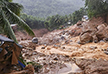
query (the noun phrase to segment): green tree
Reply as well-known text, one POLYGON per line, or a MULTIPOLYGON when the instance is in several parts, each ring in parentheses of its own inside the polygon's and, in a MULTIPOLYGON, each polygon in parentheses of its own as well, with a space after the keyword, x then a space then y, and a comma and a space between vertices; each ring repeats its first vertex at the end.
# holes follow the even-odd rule
POLYGON ((12 0, 0 0, 0 26, 4 32, 8 37, 12 39, 16 42, 17 42, 15 35, 10 25, 10 24, 14 23, 17 24, 26 30, 27 33, 28 31, 29 35, 34 36, 34 33, 33 32, 27 24, 19 17, 21 9, 23 8, 23 6, 17 3, 13 3, 12 0))
POLYGON ((45 28, 44 23, 45 19, 43 18, 33 17, 35 16, 25 14, 21 14, 21 18, 33 29, 38 29, 45 28))
POLYGON ((87 14, 85 8, 80 8, 79 10, 75 11, 72 15, 72 20, 73 22, 72 23, 74 24, 78 22, 78 21, 82 19, 83 16, 87 14))
POLYGON ((48 16, 52 16, 57 14, 62 15, 66 15, 70 14, 84 6, 84 1, 80 0, 14 0, 14 2, 17 2, 23 5, 24 7, 24 13, 26 13, 26 14, 38 17, 42 17, 40 18, 44 17, 47 18, 48 16))
POLYGON ((46 22, 44 23, 47 29, 52 30, 57 29, 62 25, 68 22, 68 16, 67 15, 65 16, 61 16, 57 14, 58 15, 48 17, 46 20, 46 22))
POLYGON ((90 18, 96 16, 100 16, 102 14, 107 14, 108 12, 108 0, 85 0, 85 5, 87 8, 88 15, 90 18))

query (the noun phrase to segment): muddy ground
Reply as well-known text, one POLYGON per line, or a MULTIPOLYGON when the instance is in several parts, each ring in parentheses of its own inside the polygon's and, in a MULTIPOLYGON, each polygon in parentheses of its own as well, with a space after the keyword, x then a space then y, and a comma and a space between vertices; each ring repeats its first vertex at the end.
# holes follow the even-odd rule
MULTIPOLYGON (((108 55, 104 52, 107 52, 107 49, 108 43, 103 42, 95 43, 90 43, 83 45, 81 45, 77 43, 78 39, 78 37, 74 37, 76 38, 72 38, 70 42, 67 45, 64 40, 63 42, 59 44, 58 42, 58 44, 50 45, 36 45, 35 49, 31 48, 32 47, 23 49, 23 55, 26 61, 26 62, 30 62, 31 61, 39 63, 43 66, 41 70, 38 71, 38 74, 62 74, 62 71, 65 74, 78 73, 76 72, 81 71, 81 66, 80 68, 77 66, 76 65, 72 59, 75 58, 80 59, 80 58, 90 59, 94 59, 94 58, 98 60, 98 59, 102 58, 100 59, 108 60, 108 55)), ((81 61, 82 63, 82 59, 77 61, 81 61)), ((84 63, 88 62, 84 60, 84 63)), ((81 63, 78 65, 83 64, 81 63)), ((98 68, 98 67, 99 66, 95 67, 98 68)), ((83 67, 82 70, 84 70, 83 67)), ((98 63, 101 61, 97 62, 98 63)), ((93 63, 92 61, 91 64, 93 63)), ((102 73, 97 73, 100 74, 102 73)), ((102 64, 104 64, 103 62, 102 64)), ((87 72, 86 74, 88 74, 87 72)))
MULTIPOLYGON (((64 30, 65 31, 60 31, 60 33, 59 32, 55 32, 52 33, 44 35, 44 39, 42 38, 43 37, 39 38, 39 43, 37 44, 32 43, 32 40, 28 40, 20 41, 20 44, 24 46, 24 48, 22 52, 23 56, 27 63, 28 62, 36 62, 42 65, 42 68, 37 70, 36 74, 85 74, 82 72, 87 70, 88 72, 90 71, 91 73, 85 73, 88 74, 96 74, 91 72, 93 71, 94 72, 96 71, 92 70, 88 70, 85 68, 81 68, 81 66, 78 65, 81 65, 82 63, 78 64, 78 62, 81 62, 82 62, 82 59, 80 58, 89 59, 94 59, 94 58, 98 60, 98 59, 102 58, 100 59, 108 60, 108 58, 106 57, 108 57, 107 53, 108 43, 103 41, 101 41, 97 43, 88 43, 84 45, 78 44, 79 38, 79 36, 73 37, 72 37, 69 35, 63 35, 64 37, 62 40, 62 34, 60 35, 58 35, 62 32, 66 31, 64 30), (81 59, 76 62, 75 60, 73 61, 72 59, 74 58, 81 59), (54 33, 54 35, 56 34, 56 36, 54 36, 53 37, 53 33, 54 33), (45 38, 47 40, 44 40, 45 38), (54 38, 54 42, 53 40, 54 38)), ((83 62, 85 63, 88 61, 83 60, 83 62)), ((93 66, 90 64, 94 63, 92 62, 89 64, 91 65, 90 68, 93 66)), ((100 66, 97 66, 94 68, 98 68, 100 66)), ((108 67, 105 67, 105 71, 107 68, 108 67)), ((98 74, 102 74, 103 73, 96 73, 98 74)), ((98 69, 96 69, 94 70, 98 71, 98 69)), ((97 61, 96 63, 99 63, 100 61, 99 62, 97 61)), ((84 64, 82 65, 83 67, 83 65, 86 66, 84 64)), ((86 67, 88 66, 87 64, 86 67)), ((106 73, 105 73, 104 74, 108 74, 106 73)), ((95 61, 93 62, 95 63, 95 61)))
MULTIPOLYGON (((78 27, 80 26, 75 25, 73 26, 71 26, 65 29, 59 30, 55 30, 51 32, 43 33, 44 34, 40 37, 41 36, 36 37, 38 38, 38 44, 32 43, 32 39, 23 39, 24 35, 23 34, 21 39, 21 36, 19 42, 24 47, 22 51, 23 56, 25 61, 28 62, 32 62, 39 63, 42 67, 41 69, 36 67, 35 70, 38 71, 34 73, 37 74, 108 74, 108 42, 105 42, 102 40, 97 43, 94 43, 94 42, 83 44, 85 45, 78 44, 79 38, 79 34, 83 31, 78 27)), ((101 23, 100 21, 96 23, 96 20, 95 20, 91 22, 97 24, 101 23)))

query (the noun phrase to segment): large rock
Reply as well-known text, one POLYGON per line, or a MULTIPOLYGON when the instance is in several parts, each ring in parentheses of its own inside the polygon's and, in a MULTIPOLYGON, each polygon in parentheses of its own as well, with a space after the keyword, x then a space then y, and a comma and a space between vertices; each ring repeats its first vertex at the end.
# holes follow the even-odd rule
POLYGON ((88 43, 94 40, 93 39, 93 38, 91 34, 89 33, 92 31, 88 31, 81 33, 80 38, 80 44, 83 44, 88 43))
POLYGON ((70 34, 72 37, 79 36, 82 31, 82 24, 78 23, 74 25, 70 32, 70 34))
POLYGON ((74 57, 73 61, 74 61, 77 66, 78 64, 78 68, 79 66, 84 72, 84 74, 108 74, 108 61, 101 59, 98 60, 94 59, 86 59, 82 58, 76 59, 74 57))
POLYGON ((98 41, 102 40, 107 41, 108 37, 108 26, 104 25, 106 24, 102 24, 97 27, 98 31, 96 32, 96 36, 98 39, 98 41))
POLYGON ((38 44, 38 38, 34 37, 32 40, 32 42, 38 44))
POLYGON ((107 41, 106 40, 108 37, 108 26, 106 26, 103 24, 102 24, 98 26, 94 29, 89 30, 85 31, 83 31, 80 35, 80 43, 84 43, 82 44, 87 43, 91 41, 97 42, 101 40, 107 41))
POLYGON ((87 21, 86 22, 82 23, 82 25, 83 27, 82 27, 82 33, 80 34, 80 42, 81 44, 84 44, 92 41, 97 42, 101 40, 107 41, 108 40, 108 27, 106 23, 104 23, 104 21, 101 18, 98 18, 98 20, 94 19, 95 20, 95 22, 91 20, 87 21), (100 21, 99 20, 100 20, 100 21))
POLYGON ((102 24, 97 27, 98 31, 97 30, 96 35, 98 39, 98 40, 102 40, 104 37, 105 39, 106 33, 107 35, 106 30, 106 26, 103 24, 102 24))

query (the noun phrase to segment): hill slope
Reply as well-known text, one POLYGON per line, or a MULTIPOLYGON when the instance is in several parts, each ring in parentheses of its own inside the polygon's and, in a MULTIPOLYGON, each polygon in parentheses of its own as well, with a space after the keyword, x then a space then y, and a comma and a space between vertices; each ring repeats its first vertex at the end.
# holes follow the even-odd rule
MULTIPOLYGON (((73 37, 72 34, 81 33, 82 31, 80 29, 84 28, 85 27, 84 25, 86 25, 86 32, 84 30, 83 32, 88 33, 87 32, 87 29, 93 32, 93 31, 97 32, 94 30, 94 26, 96 30, 96 25, 99 25, 98 28, 99 31, 100 29, 103 30, 102 27, 99 28, 100 25, 104 25, 104 19, 100 17, 96 18, 92 18, 91 20, 83 22, 83 25, 80 25, 79 26, 76 24, 65 29, 52 31, 53 32, 49 32, 41 37, 36 37, 39 41, 38 45, 37 45, 33 43, 32 44, 32 40, 24 40, 20 41, 20 44, 24 46, 23 52, 25 60, 29 60, 37 62, 43 65, 43 70, 39 71, 39 74, 108 74, 108 42, 100 41, 97 43, 92 42, 88 43, 81 45, 83 44, 78 44, 78 41, 80 41, 80 37, 79 36, 73 37), (78 64, 79 69, 77 69, 72 61, 74 61, 77 66, 78 64), (82 70, 84 71, 80 71, 80 67, 82 70), (60 73, 60 69, 61 71, 63 73, 60 73), (41 54, 39 57, 39 53, 41 54), (76 29, 77 27, 77 31, 76 29), (70 56, 70 60, 69 58, 70 56), (90 28, 87 28, 88 27, 90 28), (33 49, 30 49, 31 48, 33 49), (73 69, 75 70, 72 70, 73 69), (79 71, 81 72, 78 72, 79 71)), ((104 35, 105 29, 104 32, 101 32, 102 35, 104 35)), ((86 39, 88 39, 89 38, 82 36, 86 39)), ((106 27, 108 28, 108 24, 106 27)), ((86 35, 87 37, 87 34, 86 35)))
POLYGON ((84 1, 80 0, 12 0, 15 2, 22 4, 24 7, 24 12, 28 14, 29 15, 31 15, 39 17, 45 17, 58 14, 63 15, 69 14, 74 12, 74 11, 79 9, 80 8, 84 6, 84 1))

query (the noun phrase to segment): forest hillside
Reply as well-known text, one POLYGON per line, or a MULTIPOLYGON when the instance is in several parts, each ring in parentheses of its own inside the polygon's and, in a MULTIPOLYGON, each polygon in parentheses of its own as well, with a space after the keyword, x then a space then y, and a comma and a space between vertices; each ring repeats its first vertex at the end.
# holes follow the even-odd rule
POLYGON ((72 13, 77 10, 78 10, 82 7, 84 7, 84 1, 80 0, 12 0, 15 2, 22 4, 24 7, 24 11, 23 9, 24 13, 25 13, 29 15, 31 15, 39 17, 45 17, 55 15, 57 14, 62 15, 67 15, 72 13))

